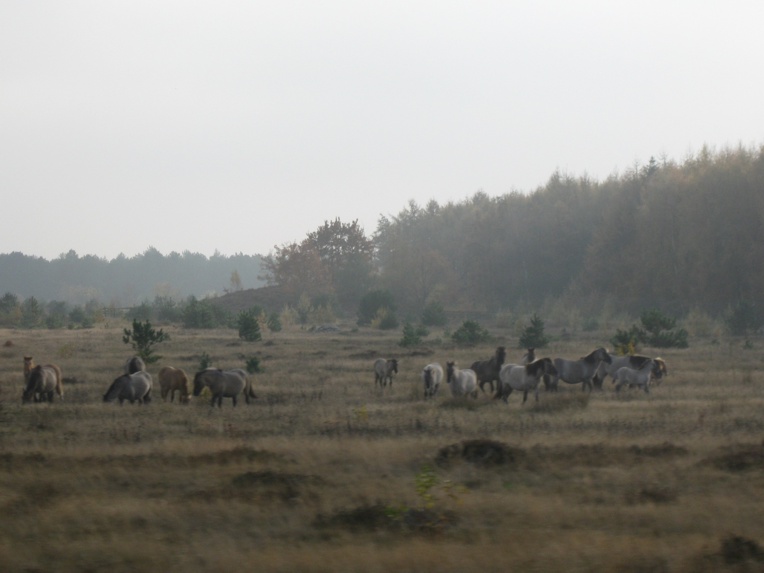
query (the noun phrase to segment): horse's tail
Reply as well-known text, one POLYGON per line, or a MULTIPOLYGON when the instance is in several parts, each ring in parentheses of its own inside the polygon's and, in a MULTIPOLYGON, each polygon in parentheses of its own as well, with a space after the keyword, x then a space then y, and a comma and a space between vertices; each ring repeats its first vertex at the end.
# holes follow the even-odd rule
POLYGON ((56 392, 63 401, 64 396, 63 385, 62 373, 60 367, 54 364, 51 364, 50 367, 54 370, 56 379, 56 392))
POLYGON ((257 399, 257 396, 254 391, 252 387, 251 381, 247 381, 247 386, 245 390, 245 397, 246 401, 249 405, 251 399, 257 399))

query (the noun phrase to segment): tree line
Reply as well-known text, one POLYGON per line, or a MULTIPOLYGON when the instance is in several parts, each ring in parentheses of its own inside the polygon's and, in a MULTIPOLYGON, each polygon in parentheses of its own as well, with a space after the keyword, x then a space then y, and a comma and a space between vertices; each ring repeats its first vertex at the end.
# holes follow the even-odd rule
POLYGON ((188 251, 163 255, 152 246, 144 252, 133 257, 119 256, 111 260, 89 255, 81 256, 71 250, 50 261, 16 252, 0 255, 0 293, 9 293, 23 300, 33 298, 40 302, 60 301, 72 305, 96 304, 121 308, 130 307, 158 296, 180 300, 190 296, 202 297, 210 294, 261 286, 263 282, 260 277, 260 256, 239 254, 231 256, 216 254, 210 257, 188 251))
MULTIPOLYGON (((715 151, 705 148, 680 162, 654 159, 601 181, 556 172, 533 193, 513 192, 493 198, 480 191, 460 202, 418 204, 410 201, 397 215, 382 216, 371 236, 356 222, 328 221, 299 242, 277 246, 266 256, 206 257, 189 253, 163 256, 153 248, 130 260, 124 257, 109 261, 70 252, 50 262, 15 253, 0 256, 0 292, 26 294, 27 300, 0 300, 0 315, 13 306, 19 314, 30 296, 45 300, 71 300, 82 305, 97 299, 144 301, 132 316, 205 326, 230 321, 204 293, 258 287, 263 281, 280 292, 278 308, 263 308, 269 316, 287 310, 299 322, 341 315, 357 317, 362 324, 397 326, 396 312, 407 321, 430 315, 442 323, 444 311, 468 314, 531 313, 544 308, 575 308, 584 316, 597 316, 606 307, 636 316, 650 308, 677 318, 697 310, 716 317, 726 317, 746 332, 764 325, 760 287, 764 280, 764 148, 741 147, 715 151)), ((26 308, 26 316, 33 316, 35 308, 26 308)))
POLYGON ((606 305, 637 315, 650 308, 678 317, 696 309, 717 317, 743 308, 761 324, 764 247, 764 148, 734 148, 716 152, 706 148, 680 162, 653 159, 603 181, 554 173, 546 184, 529 194, 514 192, 493 198, 480 191, 461 202, 442 205, 433 200, 423 207, 412 201, 395 216, 382 216, 371 239, 354 223, 329 222, 302 242, 281 247, 263 260, 269 284, 281 285, 295 297, 309 295, 313 300, 336 301, 345 308, 356 308, 369 291, 389 296, 400 313, 415 318, 433 304, 469 312, 495 313, 504 310, 528 313, 555 302, 595 315, 606 305), (343 240, 329 248, 327 242, 341 236, 343 240))

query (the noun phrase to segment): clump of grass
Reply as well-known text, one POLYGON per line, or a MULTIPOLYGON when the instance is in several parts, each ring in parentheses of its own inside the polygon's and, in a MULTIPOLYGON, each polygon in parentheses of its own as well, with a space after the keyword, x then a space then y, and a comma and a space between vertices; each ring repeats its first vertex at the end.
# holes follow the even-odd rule
POLYGON ((586 392, 560 392, 560 393, 544 395, 544 399, 537 402, 533 402, 530 408, 532 412, 542 414, 553 414, 568 410, 582 410, 588 407, 590 400, 590 393, 586 392))

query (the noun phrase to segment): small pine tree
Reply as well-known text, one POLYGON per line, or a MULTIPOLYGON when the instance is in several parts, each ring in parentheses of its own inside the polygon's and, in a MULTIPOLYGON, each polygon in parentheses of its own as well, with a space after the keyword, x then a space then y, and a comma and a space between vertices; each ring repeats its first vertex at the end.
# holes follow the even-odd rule
POLYGON ((459 344, 475 344, 487 341, 490 337, 489 332, 476 321, 472 320, 467 320, 453 333, 451 337, 453 341, 459 344))
POLYGON ((519 341, 519 348, 544 348, 549 344, 550 340, 545 334, 544 330, 545 328, 544 321, 535 313, 531 316, 530 325, 526 326, 521 335, 519 341))
POLYGON ((404 325, 403 330, 403 338, 399 341, 399 345, 404 347, 415 346, 421 344, 421 337, 418 332, 414 325, 407 321, 404 325))
POLYGON ((151 364, 156 362, 162 357, 154 354, 154 346, 170 339, 169 335, 164 333, 162 329, 156 330, 151 326, 150 321, 141 322, 135 319, 132 321, 132 329, 123 329, 123 342, 131 345, 138 355, 143 359, 146 364, 151 364))
POLYGON ((251 342, 261 340, 261 333, 258 319, 259 309, 251 309, 246 311, 242 311, 239 315, 237 321, 239 338, 251 342))

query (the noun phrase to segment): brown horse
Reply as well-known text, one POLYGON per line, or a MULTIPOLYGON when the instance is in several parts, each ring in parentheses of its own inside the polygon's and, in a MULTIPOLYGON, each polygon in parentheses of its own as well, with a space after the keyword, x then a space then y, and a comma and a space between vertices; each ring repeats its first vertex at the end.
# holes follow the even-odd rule
POLYGON ((31 401, 38 402, 47 400, 52 403, 54 390, 63 400, 63 391, 61 369, 56 365, 50 364, 42 366, 35 366, 31 356, 24 356, 24 374, 25 384, 22 396, 22 402, 27 403, 31 401))
POLYGON ((160 386, 161 398, 166 401, 168 394, 172 403, 174 399, 174 394, 176 390, 179 392, 179 403, 188 403, 190 394, 189 391, 189 381, 187 375, 182 369, 166 366, 159 371, 158 377, 160 386))

